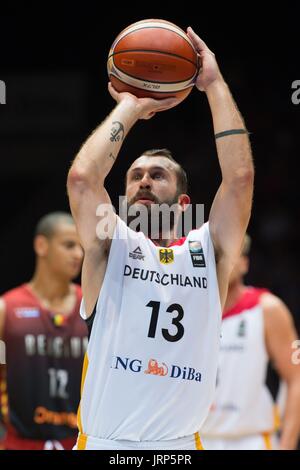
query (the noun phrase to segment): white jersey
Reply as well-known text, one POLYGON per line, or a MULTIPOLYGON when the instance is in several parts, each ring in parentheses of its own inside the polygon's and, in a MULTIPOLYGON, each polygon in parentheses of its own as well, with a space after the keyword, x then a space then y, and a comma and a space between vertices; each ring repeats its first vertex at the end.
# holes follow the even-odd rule
MULTIPOLYGON (((158 247, 142 233, 137 233, 128 228, 122 220, 117 218, 118 222, 112 242, 105 276, 97 304, 84 367, 81 402, 79 412, 79 428, 82 435, 104 440, 149 441, 160 441, 176 439, 196 433, 206 416, 212 401, 215 386, 220 336, 221 312, 213 245, 210 236, 208 222, 199 229, 191 231, 187 237, 167 248, 158 247)), ((80 313, 84 316, 84 302, 80 313)))
POLYGON ((260 295, 267 290, 248 287, 239 301, 232 309, 224 314, 222 325, 222 333, 215 399, 210 411, 209 415, 200 431, 202 436, 232 438, 253 434, 260 434, 274 431, 275 425, 275 410, 273 398, 266 384, 268 361, 268 356, 265 345, 265 338, 263 310, 259 302, 260 295))

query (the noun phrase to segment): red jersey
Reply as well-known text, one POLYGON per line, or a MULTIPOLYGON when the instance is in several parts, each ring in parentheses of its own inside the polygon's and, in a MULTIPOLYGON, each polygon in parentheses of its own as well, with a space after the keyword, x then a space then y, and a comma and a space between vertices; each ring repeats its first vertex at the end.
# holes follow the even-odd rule
POLYGON ((72 448, 76 441, 77 429, 76 415, 80 397, 80 387, 83 358, 87 345, 87 328, 84 321, 80 318, 79 309, 82 295, 80 287, 76 285, 76 304, 72 312, 68 316, 54 314, 42 307, 41 303, 31 290, 27 283, 10 291, 3 295, 6 306, 6 310, 3 339, 6 346, 6 390, 2 387, 8 398, 7 435, 4 443, 5 449, 15 449, 72 448))

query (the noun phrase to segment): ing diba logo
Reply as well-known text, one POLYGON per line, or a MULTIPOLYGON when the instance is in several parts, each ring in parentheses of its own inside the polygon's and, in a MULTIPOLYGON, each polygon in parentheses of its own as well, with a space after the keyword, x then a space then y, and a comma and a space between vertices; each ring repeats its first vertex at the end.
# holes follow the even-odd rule
POLYGON ((154 359, 150 359, 148 363, 148 367, 147 370, 144 371, 145 374, 151 374, 155 375, 166 376, 168 373, 168 368, 166 364, 164 363, 163 362, 161 366, 159 366, 158 361, 154 359))
POLYGON ((114 356, 110 368, 113 369, 125 372, 139 373, 143 372, 148 375, 167 376, 171 379, 177 379, 189 381, 202 382, 202 374, 194 368, 189 366, 185 366, 172 364, 168 367, 163 361, 161 364, 155 359, 151 358, 147 363, 147 367, 146 370, 142 360, 136 358, 134 359, 127 357, 114 356))

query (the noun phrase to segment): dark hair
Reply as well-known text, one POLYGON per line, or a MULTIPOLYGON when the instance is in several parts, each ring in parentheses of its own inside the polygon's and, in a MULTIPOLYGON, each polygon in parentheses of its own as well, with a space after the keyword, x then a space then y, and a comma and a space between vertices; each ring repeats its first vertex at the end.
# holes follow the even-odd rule
MULTIPOLYGON (((166 148, 161 148, 163 149, 152 149, 144 151, 141 156, 143 155, 151 157, 161 156, 167 158, 176 164, 176 170, 178 190, 178 194, 183 194, 187 193, 188 188, 188 184, 187 175, 185 171, 181 165, 174 159, 170 150, 166 148)), ((127 180, 127 176, 126 174, 126 178, 127 180)))
POLYGON ((50 239, 54 234, 58 225, 61 223, 66 223, 74 226, 74 221, 70 213, 64 212, 54 212, 44 215, 38 222, 36 226, 34 236, 42 235, 50 239))

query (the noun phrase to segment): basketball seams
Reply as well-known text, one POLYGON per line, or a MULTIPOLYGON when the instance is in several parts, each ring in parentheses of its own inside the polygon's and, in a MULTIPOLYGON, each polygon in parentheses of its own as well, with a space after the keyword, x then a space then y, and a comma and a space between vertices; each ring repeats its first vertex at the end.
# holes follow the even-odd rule
POLYGON ((197 70, 198 68, 198 64, 187 58, 180 55, 169 52, 166 52, 152 49, 146 50, 148 49, 128 49, 121 51, 117 52, 113 52, 108 56, 108 60, 115 56, 123 53, 132 52, 152 53, 175 57, 179 58, 190 63, 196 67, 197 70))
POLYGON ((140 90, 152 91, 156 93, 171 93, 181 91, 185 89, 194 85, 194 79, 197 72, 187 79, 174 82, 161 82, 152 80, 142 79, 138 77, 133 76, 124 72, 117 67, 113 61, 113 66, 109 72, 109 74, 113 76, 122 81, 126 78, 128 80, 124 83, 128 83, 131 86, 140 90), (151 83, 157 84, 163 89, 168 88, 164 90, 157 89, 153 90, 149 90, 142 86, 145 82, 150 84, 151 83), (137 86, 140 84, 141 86, 137 86), (180 88, 177 87, 180 86, 180 88))
POLYGON ((168 29, 168 30, 176 32, 183 37, 187 35, 186 34, 184 30, 173 23, 167 21, 161 20, 142 20, 140 21, 132 24, 127 27, 120 32, 116 39, 117 40, 121 37, 122 37, 131 32, 141 29, 145 27, 160 28, 168 29))
POLYGON ((137 27, 140 25, 148 23, 147 24, 153 23, 151 24, 154 24, 165 25, 170 27, 171 28, 175 28, 181 32, 185 34, 186 34, 184 30, 173 22, 167 20, 159 19, 151 18, 153 19, 148 19, 140 20, 136 22, 129 25, 120 32, 119 35, 123 34, 123 33, 131 28, 137 27))
MULTIPOLYGON (((195 73, 189 77, 183 80, 173 81, 166 81, 162 82, 158 80, 151 79, 151 80, 146 79, 135 76, 123 71, 124 70, 119 69, 119 68, 114 62, 114 66, 117 71, 128 77, 133 78, 136 80, 142 81, 143 82, 154 83, 162 85, 178 84, 181 83, 189 82, 195 77, 196 73, 195 73)), ((110 74, 113 74, 113 71, 110 71, 110 74)), ((118 78, 119 78, 116 74, 115 76, 118 78)))
POLYGON ((136 29, 133 29, 129 31, 124 30, 124 34, 120 33, 119 37, 117 37, 111 47, 110 51, 114 50, 120 41, 122 39, 131 34, 144 29, 163 29, 172 33, 176 34, 188 43, 196 54, 197 54, 197 52, 194 46, 186 34, 183 30, 179 30, 174 28, 170 28, 158 25, 152 26, 154 25, 150 26, 146 25, 148 26, 141 26, 136 29))

